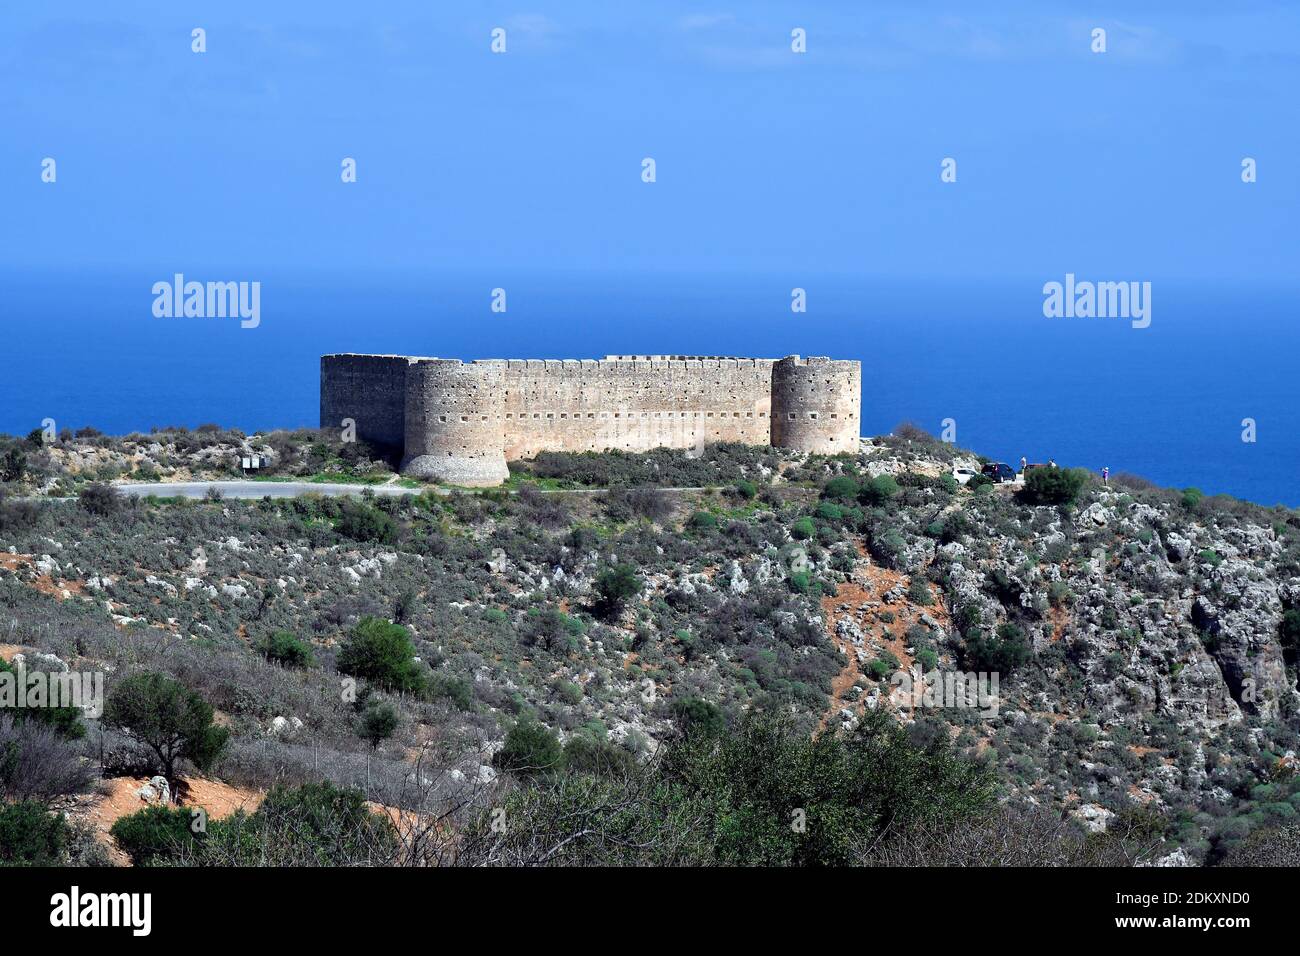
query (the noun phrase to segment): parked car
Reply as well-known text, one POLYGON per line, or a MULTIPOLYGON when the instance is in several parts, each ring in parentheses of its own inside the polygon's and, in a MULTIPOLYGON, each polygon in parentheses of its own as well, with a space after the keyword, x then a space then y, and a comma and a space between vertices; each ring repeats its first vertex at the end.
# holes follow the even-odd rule
POLYGON ((995 483, 1015 482, 1018 475, 1013 467, 1004 462, 988 463, 982 468, 981 473, 995 483))
POLYGON ((967 466, 953 466, 952 475, 957 482, 961 485, 965 485, 978 474, 974 469, 967 466))

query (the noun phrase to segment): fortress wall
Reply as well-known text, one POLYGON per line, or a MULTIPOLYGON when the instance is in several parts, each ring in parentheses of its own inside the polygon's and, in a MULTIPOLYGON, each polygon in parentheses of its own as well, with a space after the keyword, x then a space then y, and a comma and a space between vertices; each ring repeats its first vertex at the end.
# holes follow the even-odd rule
POLYGON ((856 361, 836 361, 821 357, 809 357, 805 361, 793 356, 775 362, 772 377, 772 444, 810 453, 832 454, 857 451, 860 429, 861 364, 856 361))
POLYGON ((342 354, 334 354, 321 357, 320 414, 320 428, 341 430, 343 419, 355 420, 357 438, 380 445, 401 448, 405 440, 405 386, 408 358, 403 356, 342 354))
POLYGON ((529 458, 544 450, 579 451, 614 449, 642 451, 658 447, 692 447, 699 443, 734 442, 765 446, 770 442, 771 382, 772 359, 677 359, 648 357, 635 360, 511 360, 474 363, 501 368, 504 378, 503 433, 506 459, 529 458))
POLYGON ((338 429, 345 418, 356 420, 358 438, 404 449, 403 472, 458 484, 495 485, 508 478, 507 460, 532 457, 542 451, 648 450, 658 447, 688 448, 718 442, 781 446, 812 453, 856 452, 860 427, 861 363, 792 356, 781 360, 725 357, 611 356, 604 360, 484 360, 476 362, 397 356, 337 354, 321 357, 321 427, 338 429))
POLYGON ((502 440, 504 399, 503 368, 491 363, 462 364, 459 360, 420 359, 412 361, 407 369, 405 411, 406 441, 402 472, 462 485, 496 485, 508 478, 502 440))

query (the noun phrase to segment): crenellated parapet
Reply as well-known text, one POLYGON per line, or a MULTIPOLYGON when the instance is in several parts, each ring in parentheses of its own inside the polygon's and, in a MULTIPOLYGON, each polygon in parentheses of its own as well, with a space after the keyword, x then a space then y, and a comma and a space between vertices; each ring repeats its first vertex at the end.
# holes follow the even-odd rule
POLYGON ((620 355, 598 360, 461 360, 343 354, 322 357, 321 427, 337 427, 352 418, 359 438, 402 449, 402 471, 408 474, 464 485, 496 485, 508 477, 506 461, 532 457, 543 451, 646 451, 657 447, 694 448, 724 442, 785 447, 808 453, 856 453, 860 423, 860 362, 792 356, 781 360, 716 356, 620 355))

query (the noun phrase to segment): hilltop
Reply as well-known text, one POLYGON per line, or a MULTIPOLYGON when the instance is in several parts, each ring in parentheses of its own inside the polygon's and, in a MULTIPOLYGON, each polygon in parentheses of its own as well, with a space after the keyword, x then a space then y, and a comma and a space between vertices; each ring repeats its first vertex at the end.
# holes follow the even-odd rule
MULTIPOLYGON (((800 748, 844 746, 844 767, 918 765, 961 808, 919 861, 890 841, 846 851, 851 862, 945 862, 997 825, 1052 848, 1030 863, 1078 861, 1104 845, 1106 861, 1185 863, 1239 859, 1300 809, 1296 669, 1300 640, 1300 515, 1116 476, 1109 486, 1075 471, 1028 489, 954 481, 951 467, 980 459, 915 431, 864 441, 858 455, 818 456, 734 445, 638 454, 546 454, 514 465, 506 490, 252 501, 167 501, 165 479, 233 477, 245 455, 265 456, 267 474, 363 482, 398 480, 381 454, 310 431, 253 435, 211 428, 115 438, 88 433, 47 444, 12 439, 25 464, 0 507, 0 640, 35 666, 105 671, 109 697, 131 674, 161 672, 202 697, 229 738, 203 778, 182 762, 187 777, 252 795, 327 781, 418 820, 445 820, 489 861, 537 862, 545 839, 492 841, 476 816, 505 801, 534 835, 551 833, 557 805, 596 814, 612 778, 658 796, 741 755, 806 767, 800 748), (999 674, 995 708, 906 706, 892 694, 894 675, 912 669, 999 674), (401 646, 410 648, 394 674, 357 665, 358 634, 401 646), (158 500, 123 501, 100 483, 160 478, 158 500), (707 727, 732 727, 731 740, 702 750, 707 727), (349 674, 359 681, 360 701, 339 691, 349 674), (79 503, 29 498, 80 494, 79 503)), ((156 769, 129 734, 87 718, 84 738, 60 745, 94 777, 143 781, 156 769)), ((48 800, 74 818, 101 799, 88 781, 48 800)), ((685 858, 727 859, 721 836, 685 858)), ((608 860, 579 840, 565 862, 608 860)), ((761 862, 802 861, 767 844, 761 862)), ((854 807, 883 797, 854 791, 854 807)))

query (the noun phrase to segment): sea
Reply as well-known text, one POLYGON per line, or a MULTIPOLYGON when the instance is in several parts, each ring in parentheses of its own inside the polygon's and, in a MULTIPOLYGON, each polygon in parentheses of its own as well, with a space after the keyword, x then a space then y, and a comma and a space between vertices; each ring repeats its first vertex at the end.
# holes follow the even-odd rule
POLYGON ((60 429, 90 425, 111 434, 209 422, 250 430, 318 425, 319 355, 331 352, 377 352, 461 358, 599 358, 606 354, 823 355, 863 362, 862 426, 865 435, 885 434, 907 421, 994 459, 1039 461, 1137 474, 1161 485, 1228 494, 1267 505, 1300 506, 1300 283, 1253 284, 1184 279, 1152 280, 1150 325, 1141 329, 1125 318, 1045 317, 1043 284, 1064 276, 961 280, 767 274, 455 273, 186 274, 186 281, 260 281, 260 322, 244 329, 238 318, 157 318, 153 287, 174 276, 119 268, 103 274, 0 274, 0 433, 25 434, 52 418, 60 429), (795 288, 804 289, 805 312, 792 309, 795 288))

